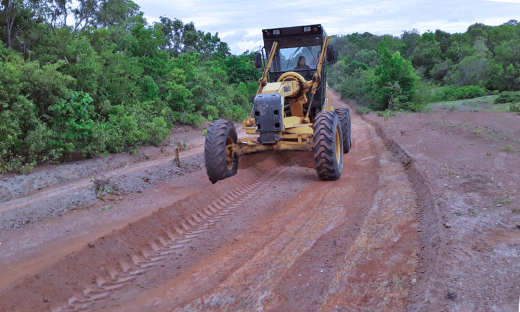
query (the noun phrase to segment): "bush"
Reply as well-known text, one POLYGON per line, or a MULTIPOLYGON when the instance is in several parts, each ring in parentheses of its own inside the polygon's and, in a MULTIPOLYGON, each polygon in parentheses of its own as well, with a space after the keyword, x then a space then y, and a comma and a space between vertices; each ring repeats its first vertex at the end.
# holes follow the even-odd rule
POLYGON ((444 90, 442 94, 437 95, 438 100, 451 101, 465 99, 471 99, 484 96, 489 93, 485 88, 477 86, 465 86, 463 87, 448 87, 444 90))
POLYGON ((383 117, 385 120, 389 118, 389 117, 393 117, 396 116, 396 112, 388 109, 384 111, 378 111, 377 114, 379 117, 383 117))
POLYGON ((31 25, 21 20, 16 22, 24 27, 23 35, 16 38, 17 44, 8 49, 0 40, 0 172, 16 170, 27 173, 39 162, 59 160, 65 153, 78 152, 89 157, 111 152, 130 150, 140 145, 159 145, 170 133, 174 124, 198 126, 206 121, 220 118, 238 120, 245 118, 251 110, 251 100, 255 97, 260 72, 255 69, 253 52, 233 57, 227 45, 216 36, 196 30, 190 23, 190 34, 179 20, 182 37, 171 37, 175 30, 159 23, 148 24, 140 14, 119 25, 98 25, 75 31, 70 27, 51 26, 38 17, 41 27, 31 28, 36 19, 31 18, 31 25))
POLYGON ((416 92, 412 99, 412 102, 417 105, 425 105, 429 103, 437 101, 444 91, 446 87, 440 87, 425 81, 420 81, 417 85, 416 92))
POLYGON ((358 107, 356 111, 359 115, 368 114, 372 111, 369 108, 365 107, 358 107))
POLYGON ((497 104, 511 103, 520 102, 520 92, 503 92, 496 98, 494 103, 497 104))
POLYGON ((406 110, 408 106, 403 103, 409 103, 415 95, 417 82, 421 79, 416 74, 411 62, 403 58, 399 52, 393 53, 381 42, 379 44, 379 55, 381 64, 374 68, 373 72, 368 76, 364 86, 364 90, 369 98, 372 99, 371 108, 379 110, 394 109, 399 105, 406 110))
POLYGON ((511 112, 520 112, 520 103, 518 104, 509 104, 509 108, 511 112))

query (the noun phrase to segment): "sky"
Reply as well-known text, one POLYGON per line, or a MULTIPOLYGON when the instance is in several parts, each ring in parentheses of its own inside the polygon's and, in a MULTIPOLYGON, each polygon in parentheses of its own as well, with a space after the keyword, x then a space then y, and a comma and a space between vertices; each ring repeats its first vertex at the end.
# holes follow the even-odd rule
POLYGON ((500 25, 512 19, 520 20, 520 0, 447 0, 425 1, 396 0, 392 1, 356 0, 319 1, 297 0, 274 1, 270 0, 255 1, 220 0, 134 0, 141 8, 149 22, 159 21, 159 16, 166 16, 172 19, 177 18, 186 23, 193 22, 198 30, 214 33, 218 32, 221 39, 229 44, 232 53, 240 54, 247 50, 255 50, 262 45, 261 29, 321 23, 329 35, 344 35, 357 32, 368 32, 378 35, 388 34, 398 36, 405 30, 417 29, 420 33, 440 29, 450 33, 465 32, 469 26, 475 23, 483 23, 487 25, 500 25))

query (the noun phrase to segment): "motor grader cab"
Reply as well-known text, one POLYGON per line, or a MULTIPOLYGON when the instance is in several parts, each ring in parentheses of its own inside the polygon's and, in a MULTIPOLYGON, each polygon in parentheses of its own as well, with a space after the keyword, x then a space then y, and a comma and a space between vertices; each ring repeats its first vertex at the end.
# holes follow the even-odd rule
POLYGON ((214 121, 208 129, 205 142, 205 163, 208 176, 213 183, 237 174, 239 156, 272 150, 285 151, 301 151, 312 152, 318 177, 323 180, 336 180, 340 178, 343 166, 343 153, 348 153, 351 146, 351 130, 350 113, 348 109, 334 109, 330 104, 331 99, 326 80, 326 68, 337 61, 337 53, 329 43, 329 38, 321 25, 310 25, 263 30, 264 48, 262 53, 257 53, 255 61, 258 68, 264 67, 262 78, 258 82, 259 86, 250 116, 242 124, 247 134, 255 136, 238 139, 235 127, 232 122, 221 120, 214 121))

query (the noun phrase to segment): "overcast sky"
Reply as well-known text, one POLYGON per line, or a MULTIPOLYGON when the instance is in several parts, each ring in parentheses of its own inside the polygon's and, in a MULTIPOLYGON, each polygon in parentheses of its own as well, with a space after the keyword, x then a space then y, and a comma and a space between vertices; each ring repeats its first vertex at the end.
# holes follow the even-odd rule
POLYGON ((197 29, 213 33, 218 32, 222 40, 228 43, 233 53, 238 54, 262 45, 261 29, 321 23, 329 35, 346 34, 367 31, 377 35, 388 34, 400 36, 403 30, 416 29, 420 32, 439 29, 452 33, 466 31, 468 26, 477 22, 489 25, 500 25, 512 19, 520 20, 520 0, 447 0, 425 1, 398 0, 392 1, 354 0, 325 1, 291 0, 281 1, 263 0, 259 1, 217 0, 134 0, 141 8, 149 22, 158 21, 160 16, 179 19, 186 23, 193 21, 197 29))

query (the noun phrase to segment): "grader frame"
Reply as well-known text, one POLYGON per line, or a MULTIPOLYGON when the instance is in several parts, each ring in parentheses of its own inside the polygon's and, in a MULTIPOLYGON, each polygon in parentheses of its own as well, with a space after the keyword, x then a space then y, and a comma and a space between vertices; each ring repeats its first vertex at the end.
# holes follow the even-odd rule
MULTIPOLYGON (((265 48, 269 50, 262 76, 258 82, 258 89, 251 114, 242 124, 247 134, 257 136, 237 139, 234 127, 224 121, 218 121, 208 129, 205 148, 206 168, 211 181, 215 182, 235 174, 239 156, 274 150, 281 151, 303 151, 314 152, 315 162, 319 177, 324 180, 334 180, 340 178, 343 161, 343 152, 348 152, 351 144, 350 131, 350 114, 348 110, 336 113, 331 105, 331 98, 326 79, 325 67, 335 62, 337 54, 329 44, 329 39, 321 25, 312 25, 263 30, 265 48), (295 70, 281 70, 282 57, 280 47, 296 47, 300 48, 308 46, 320 47, 319 57, 315 68, 303 67, 303 71, 295 70), (346 138, 341 127, 349 130, 346 138), (222 167, 224 155, 227 169, 222 167), (230 134, 223 143, 223 137, 226 133, 230 134), (306 79, 303 75, 308 76, 312 75, 311 79, 306 79), (274 64, 275 70, 271 70, 274 64)), ((257 52, 256 59, 257 67, 261 67, 263 57, 257 52)))

